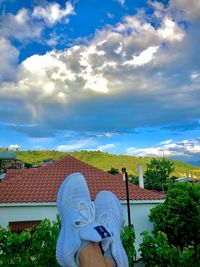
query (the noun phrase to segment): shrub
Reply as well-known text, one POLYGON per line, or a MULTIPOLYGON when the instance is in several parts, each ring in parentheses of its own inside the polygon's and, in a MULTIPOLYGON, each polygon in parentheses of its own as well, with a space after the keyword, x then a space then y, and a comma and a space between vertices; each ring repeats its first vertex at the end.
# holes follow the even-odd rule
POLYGON ((48 219, 46 219, 40 223, 35 232, 32 233, 30 229, 28 229, 19 234, 10 232, 9 228, 3 229, 5 228, 0 227, 0 266, 18 266, 22 267, 26 266, 31 266, 35 267, 46 266, 56 267, 59 266, 56 261, 55 254, 56 242, 59 234, 60 228, 60 221, 58 217, 55 222, 51 223, 48 219))
MULTIPOLYGON (((31 232, 31 229, 27 229, 19 234, 11 232, 9 228, 4 228, 0 227, 0 266, 8 267, 13 266, 25 267, 29 266, 34 267, 39 267, 46 266, 57 267, 59 266, 56 261, 55 253, 57 239, 60 231, 61 225, 61 221, 57 215, 57 220, 52 223, 47 219, 41 222, 34 232, 31 232)), ((121 236, 123 244, 128 256, 130 264, 133 260, 135 254, 134 243, 135 237, 134 230, 133 226, 126 226, 122 229, 121 236)))
POLYGON ((146 231, 147 232, 143 232, 143 242, 140 246, 141 255, 143 259, 145 266, 152 267, 167 267, 165 266, 172 267, 200 267, 200 245, 197 250, 191 245, 186 246, 181 249, 180 248, 170 244, 166 234, 162 232, 158 231, 154 237, 152 235, 146 231))
POLYGON ((129 266, 132 266, 133 259, 135 258, 135 249, 134 245, 135 239, 135 235, 134 226, 132 225, 123 227, 121 233, 121 239, 127 255, 128 257, 129 262, 129 266))
POLYGON ((150 219, 153 223, 155 232, 162 231, 167 234, 170 244, 177 246, 183 247, 189 245, 193 245, 197 246, 200 242, 200 184, 178 183, 171 186, 167 193, 167 197, 164 203, 157 206, 152 209, 150 215, 150 219))

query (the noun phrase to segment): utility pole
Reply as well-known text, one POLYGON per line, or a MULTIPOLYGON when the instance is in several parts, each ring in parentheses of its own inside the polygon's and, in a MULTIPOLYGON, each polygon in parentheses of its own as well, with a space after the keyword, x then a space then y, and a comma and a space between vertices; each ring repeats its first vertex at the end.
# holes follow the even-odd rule
POLYGON ((125 181, 126 189, 126 194, 127 204, 128 220, 128 224, 130 227, 131 223, 131 217, 130 208, 129 193, 128 177, 128 175, 126 171, 126 170, 125 166, 123 169, 122 167, 122 172, 123 180, 125 181))

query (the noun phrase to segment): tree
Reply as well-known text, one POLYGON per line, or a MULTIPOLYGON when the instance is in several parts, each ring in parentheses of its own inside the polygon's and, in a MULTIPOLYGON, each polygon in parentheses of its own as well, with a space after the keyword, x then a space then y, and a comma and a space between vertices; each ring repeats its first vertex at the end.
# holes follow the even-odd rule
POLYGON ((119 172, 117 168, 115 168, 111 167, 111 169, 107 171, 109 173, 113 175, 120 173, 119 172))
POLYGON ((135 175, 133 175, 129 177, 129 182, 136 185, 139 185, 139 177, 135 175))
POLYGON ((167 193, 167 197, 164 203, 157 206, 152 209, 150 215, 150 219, 154 225, 154 234, 158 231, 162 231, 166 233, 170 243, 176 246, 182 247, 189 245, 200 246, 200 204, 200 184, 179 183, 171 185, 167 193))
POLYGON ((171 182, 169 178, 171 173, 174 171, 174 162, 164 158, 160 160, 161 159, 157 159, 153 158, 149 164, 147 164, 147 169, 144 175, 145 181, 145 188, 150 189, 157 190, 161 191, 166 189, 168 184, 171 182))
POLYGON ((154 227, 152 233, 148 232, 143 232, 143 242, 140 246, 141 255, 145 266, 152 267, 156 266, 163 267, 167 266, 174 267, 172 266, 181 267, 199 267, 200 265, 200 211, 200 184, 177 183, 176 184, 170 185, 165 202, 153 208, 150 213, 150 219, 153 223, 154 227))

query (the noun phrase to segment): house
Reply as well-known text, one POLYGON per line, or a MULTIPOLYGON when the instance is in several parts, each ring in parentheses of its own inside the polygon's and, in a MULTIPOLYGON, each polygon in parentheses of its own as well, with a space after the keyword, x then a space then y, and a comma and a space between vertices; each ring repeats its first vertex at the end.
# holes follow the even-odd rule
MULTIPOLYGON (((116 194, 120 201, 124 209, 126 221, 127 217, 125 183, 121 177, 112 175, 72 157, 68 156, 50 164, 34 169, 28 169, 8 170, 3 180, 0 184, 0 225, 5 227, 9 224, 12 230, 21 230, 25 227, 29 227, 34 225, 46 218, 53 220, 56 218, 57 210, 56 203, 57 193, 59 188, 65 177, 74 172, 79 172, 83 174, 87 182, 91 195, 92 200, 94 200, 97 193, 101 190, 109 190, 116 194)), ((134 224, 136 236, 136 249, 138 249, 139 245, 142 240, 140 235, 143 230, 151 230, 152 226, 148 219, 148 216, 151 208, 158 204, 163 202, 164 198, 163 194, 143 189, 138 186, 130 184, 129 189, 131 212, 131 219, 133 224, 134 224)))
POLYGON ((21 169, 25 168, 25 165, 23 161, 19 160, 15 159, 17 160, 11 160, 7 162, 4 163, 5 170, 6 169, 21 169))
POLYGON ((200 179, 198 178, 185 177, 182 177, 175 179, 176 184, 178 181, 178 183, 183 182, 196 183, 200 183, 200 179))
POLYGON ((44 166, 52 163, 56 161, 55 160, 51 158, 49 158, 44 160, 43 160, 41 164, 41 166, 44 166))

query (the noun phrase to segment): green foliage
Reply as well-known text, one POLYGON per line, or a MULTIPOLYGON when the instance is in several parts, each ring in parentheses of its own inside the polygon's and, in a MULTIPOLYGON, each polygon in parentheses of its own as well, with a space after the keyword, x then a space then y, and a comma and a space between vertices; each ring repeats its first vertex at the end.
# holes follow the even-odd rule
POLYGON ((33 164, 29 163, 26 163, 25 161, 25 168, 32 168, 33 164))
POLYGON ((166 233, 169 239, 169 242, 177 246, 183 247, 186 245, 193 245, 197 246, 200 242, 200 186, 199 184, 180 183, 171 185, 167 193, 167 197, 164 203, 159 205, 155 207, 151 210, 150 219, 154 225, 155 232, 162 231, 166 233))
POLYGON ((109 173, 113 175, 114 175, 119 173, 118 169, 111 167, 111 169, 107 171, 109 173))
MULTIPOLYGON (((60 266, 57 264, 55 254, 56 244, 60 230, 61 226, 61 222, 58 216, 56 221, 52 223, 47 219, 41 222, 34 232, 31 232, 31 229, 27 229, 19 234, 10 232, 9 228, 4 228, 0 227, 0 266, 9 267, 11 266, 16 267, 25 267, 29 266, 34 267, 42 267, 47 266, 56 267, 60 266)), ((133 226, 125 226, 122 230, 121 235, 122 241, 131 265, 131 263, 135 254, 134 243, 135 239, 135 235, 133 226)))
POLYGON ((157 159, 153 158, 150 163, 147 164, 147 169, 144 175, 145 177, 145 188, 150 189, 157 190, 162 191, 160 190, 165 190, 167 189, 167 185, 171 182, 169 178, 170 174, 174 171, 174 162, 166 159, 165 158, 161 159, 157 159))
POLYGON ((132 266, 133 259, 135 258, 135 249, 134 245, 135 239, 135 235, 134 226, 132 225, 123 227, 121 233, 121 239, 127 255, 128 257, 129 262, 129 266, 132 266))
POLYGON ((153 235, 147 232, 143 232, 143 242, 140 246, 141 255, 146 266, 151 267, 155 266, 160 267, 170 266, 183 267, 200 267, 200 209, 200 184, 179 183, 171 185, 167 193, 166 199, 164 203, 157 206, 152 209, 150 215, 150 219, 154 225, 153 235))
POLYGON ((129 178, 129 182, 136 185, 139 185, 139 177, 134 175, 130 177, 129 178))
POLYGON ((158 231, 154 237, 149 233, 146 230, 143 234, 143 242, 140 246, 141 255, 145 264, 145 266, 152 267, 200 267, 200 245, 197 250, 191 245, 186 246, 181 249, 180 248, 170 244, 166 234, 163 232, 158 231))
POLYGON ((60 221, 58 217, 55 222, 51 224, 49 220, 47 219, 41 222, 36 231, 32 233, 30 229, 24 230, 21 234, 13 233, 7 228, 7 229, 0 227, 0 266, 6 266, 4 267, 15 266, 25 267, 30 266, 37 267, 46 266, 57 267, 59 266, 56 261, 55 254, 56 242, 59 234, 60 228, 60 221))

